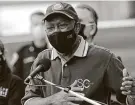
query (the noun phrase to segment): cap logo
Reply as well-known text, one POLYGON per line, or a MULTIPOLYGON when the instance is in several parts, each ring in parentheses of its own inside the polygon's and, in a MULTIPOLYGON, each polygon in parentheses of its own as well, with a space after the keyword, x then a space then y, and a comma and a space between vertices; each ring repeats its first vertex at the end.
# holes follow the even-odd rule
POLYGON ((62 10, 64 8, 62 4, 55 4, 52 9, 55 10, 62 10))

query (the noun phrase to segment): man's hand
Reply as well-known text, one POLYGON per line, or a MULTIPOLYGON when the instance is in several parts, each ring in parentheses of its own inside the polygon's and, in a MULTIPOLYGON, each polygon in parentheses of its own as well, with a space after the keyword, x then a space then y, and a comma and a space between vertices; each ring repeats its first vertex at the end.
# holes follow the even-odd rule
MULTIPOLYGON (((52 104, 55 105, 79 105, 83 100, 69 93, 63 92, 65 91, 61 91, 59 92, 54 95, 53 94, 52 104)), ((83 95, 83 96, 85 95, 81 92, 83 92, 83 88, 78 87, 74 87, 77 85, 77 81, 75 79, 75 81, 71 86, 71 90, 78 93, 79 94, 83 95)))
POLYGON ((134 97, 135 99, 135 79, 133 77, 129 76, 129 75, 126 69, 123 69, 123 80, 121 88, 122 92, 122 94, 127 95, 131 97, 134 97))

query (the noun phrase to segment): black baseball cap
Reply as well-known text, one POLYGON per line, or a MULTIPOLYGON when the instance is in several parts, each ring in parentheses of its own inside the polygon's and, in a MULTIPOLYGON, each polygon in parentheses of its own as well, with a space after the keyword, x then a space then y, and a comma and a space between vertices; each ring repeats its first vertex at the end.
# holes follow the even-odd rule
POLYGON ((70 19, 74 19, 74 20, 78 21, 78 16, 75 10, 70 4, 63 2, 59 2, 57 3, 56 3, 52 5, 47 8, 44 20, 47 20, 48 17, 53 15, 56 14, 62 14, 70 18, 70 19))

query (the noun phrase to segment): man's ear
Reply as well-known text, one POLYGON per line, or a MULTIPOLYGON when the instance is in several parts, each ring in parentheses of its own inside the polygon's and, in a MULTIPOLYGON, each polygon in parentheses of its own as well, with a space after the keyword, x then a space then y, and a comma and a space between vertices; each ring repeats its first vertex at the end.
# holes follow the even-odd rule
POLYGON ((75 32, 78 36, 80 29, 81 26, 79 22, 76 22, 75 27, 75 32))
POLYGON ((92 24, 94 25, 91 25, 91 30, 89 34, 92 36, 96 33, 97 29, 97 25, 96 24, 92 24))

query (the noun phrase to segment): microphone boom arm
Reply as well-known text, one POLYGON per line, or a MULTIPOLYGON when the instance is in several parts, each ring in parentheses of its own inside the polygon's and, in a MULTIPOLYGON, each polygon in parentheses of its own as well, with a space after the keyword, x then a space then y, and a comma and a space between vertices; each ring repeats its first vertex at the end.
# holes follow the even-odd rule
POLYGON ((95 101, 81 95, 71 90, 67 91, 66 89, 65 91, 65 88, 59 86, 49 81, 45 80, 42 76, 38 75, 37 74, 37 78, 44 81, 46 83, 50 85, 52 85, 56 87, 57 88, 70 93, 75 96, 82 99, 87 102, 94 105, 102 105, 100 104, 95 101))

